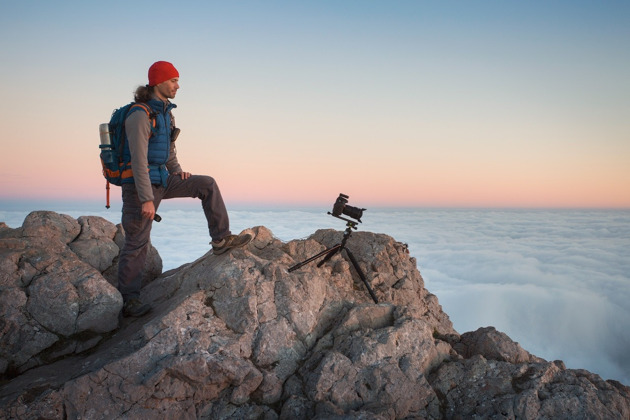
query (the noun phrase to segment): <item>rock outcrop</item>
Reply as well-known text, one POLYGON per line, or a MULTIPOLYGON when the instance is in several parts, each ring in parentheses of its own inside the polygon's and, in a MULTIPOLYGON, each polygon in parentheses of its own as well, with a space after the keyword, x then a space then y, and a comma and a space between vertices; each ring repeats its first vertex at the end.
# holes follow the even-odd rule
MULTIPOLYGON (((28 214, 21 228, 11 229, 5 225, 0 227, 0 375, 14 375, 74 353, 81 353, 95 346, 106 335, 118 327, 122 299, 116 288, 117 284, 116 274, 119 250, 124 240, 122 229, 99 217, 81 217, 77 220, 66 215, 41 211, 28 214)), ((162 271, 162 262, 154 248, 147 264, 147 276, 157 277, 162 271)))
POLYGON ((180 419, 457 419, 471 418, 536 419, 541 418, 630 419, 630 388, 583 370, 566 369, 561 361, 549 362, 528 353, 504 334, 491 327, 459 335, 433 295, 425 289, 423 280, 405 246, 386 235, 357 231, 347 242, 380 302, 375 305, 343 251, 319 266, 315 261, 289 273, 288 268, 341 241, 342 232, 321 229, 307 239, 282 243, 264 226, 251 229, 256 238, 246 247, 216 257, 210 252, 198 260, 161 275, 143 289, 143 300, 152 302, 154 310, 140 319, 124 319, 118 324, 111 318, 120 308, 120 298, 99 273, 107 272, 117 250, 101 238, 115 239, 114 229, 101 219, 83 218, 84 223, 59 215, 47 214, 49 221, 18 232, 0 229, 2 322, 0 349, 5 362, 5 383, 0 386, 0 418, 139 419, 151 418, 180 419), (89 349, 75 347, 53 361, 40 357, 41 363, 28 363, 38 352, 25 359, 16 345, 16 328, 31 335, 48 334, 68 340, 87 331, 100 337, 89 349), (37 315, 37 328, 32 314, 60 302, 54 316, 75 321, 61 325, 46 323, 46 315, 37 315), (98 321, 77 322, 91 305, 109 308, 98 321), (106 306, 95 298, 84 298, 83 288, 91 290, 90 296, 113 296, 106 306), (54 244, 29 253, 38 236, 54 244), (97 240, 88 247, 77 243, 85 229, 84 240, 97 240), (83 287, 82 283, 91 281, 99 287, 83 287))

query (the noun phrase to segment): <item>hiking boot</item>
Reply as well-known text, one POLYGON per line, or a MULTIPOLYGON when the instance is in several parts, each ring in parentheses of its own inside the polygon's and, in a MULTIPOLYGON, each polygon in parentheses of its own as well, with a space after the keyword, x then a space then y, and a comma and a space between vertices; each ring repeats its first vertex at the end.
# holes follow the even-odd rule
POLYGON ((147 304, 143 304, 139 299, 130 299, 124 303, 123 308, 123 317, 139 317, 147 313, 151 310, 151 306, 147 304))
POLYGON ((214 254, 219 255, 231 249, 241 247, 249 243, 253 238, 251 234, 242 234, 240 235, 229 235, 225 237, 219 242, 213 241, 211 242, 214 254))

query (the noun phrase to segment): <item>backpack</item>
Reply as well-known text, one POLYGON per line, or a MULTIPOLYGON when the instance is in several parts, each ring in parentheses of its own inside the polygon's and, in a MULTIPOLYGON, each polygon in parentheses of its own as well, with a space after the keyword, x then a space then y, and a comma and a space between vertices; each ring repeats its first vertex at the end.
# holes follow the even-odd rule
POLYGON ((109 196, 110 184, 121 186, 124 179, 132 177, 133 175, 130 163, 123 158, 124 142, 127 140, 124 126, 125 120, 132 107, 141 107, 153 122, 153 126, 155 126, 155 115, 148 104, 132 102, 113 111, 110 119, 109 124, 101 124, 100 129, 101 138, 100 153, 100 158, 104 176, 106 180, 106 208, 110 208, 109 196))

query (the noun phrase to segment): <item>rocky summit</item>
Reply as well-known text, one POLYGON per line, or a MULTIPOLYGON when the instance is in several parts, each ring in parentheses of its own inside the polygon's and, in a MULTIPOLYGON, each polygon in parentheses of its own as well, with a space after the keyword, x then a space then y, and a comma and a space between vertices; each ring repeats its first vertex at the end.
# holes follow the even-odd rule
POLYGON ((281 242, 264 226, 248 230, 256 237, 247 247, 216 256, 209 252, 198 260, 161 274, 161 261, 155 249, 150 255, 142 297, 154 310, 140 318, 120 318, 122 299, 116 288, 117 259, 124 232, 104 219, 92 216, 75 218, 51 212, 33 212, 17 230, 0 223, 0 419, 626 419, 630 419, 630 388, 616 381, 606 381, 589 371, 569 369, 560 361, 546 361, 531 354, 493 326, 459 335, 436 299, 427 289, 407 246, 386 235, 354 231, 347 244, 379 301, 375 304, 345 251, 289 271, 291 267, 341 242, 343 232, 321 229, 305 240, 281 242))

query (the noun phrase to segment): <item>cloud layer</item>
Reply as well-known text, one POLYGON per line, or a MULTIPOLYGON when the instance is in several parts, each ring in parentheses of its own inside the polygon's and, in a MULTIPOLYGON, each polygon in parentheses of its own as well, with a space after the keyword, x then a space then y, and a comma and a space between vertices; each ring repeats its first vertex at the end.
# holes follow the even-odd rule
POLYGON ((466 332, 483 326, 492 325, 503 331, 529 351, 548 360, 562 359, 570 368, 585 368, 608 378, 630 383, 630 234, 630 212, 596 211, 419 210, 407 212, 375 212, 374 224, 398 239, 409 243, 412 255, 416 256, 428 289, 437 296, 459 332, 466 332))

